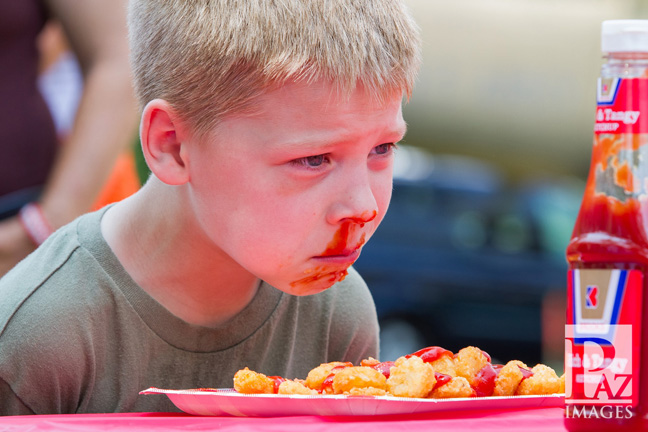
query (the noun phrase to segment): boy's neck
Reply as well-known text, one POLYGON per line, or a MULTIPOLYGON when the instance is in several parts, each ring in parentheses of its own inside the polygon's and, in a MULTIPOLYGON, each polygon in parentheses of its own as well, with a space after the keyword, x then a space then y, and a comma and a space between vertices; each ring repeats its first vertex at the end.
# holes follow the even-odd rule
POLYGON ((228 256, 200 236, 200 230, 194 228, 194 221, 185 221, 181 215, 187 213, 181 209, 185 204, 177 201, 178 194, 164 194, 165 186, 152 178, 137 194, 115 205, 106 212, 101 223, 102 234, 124 268, 139 286, 173 314, 191 324, 209 327, 215 327, 229 321, 249 304, 258 290, 259 280, 237 264, 228 256), (150 189, 157 189, 153 194, 150 189))

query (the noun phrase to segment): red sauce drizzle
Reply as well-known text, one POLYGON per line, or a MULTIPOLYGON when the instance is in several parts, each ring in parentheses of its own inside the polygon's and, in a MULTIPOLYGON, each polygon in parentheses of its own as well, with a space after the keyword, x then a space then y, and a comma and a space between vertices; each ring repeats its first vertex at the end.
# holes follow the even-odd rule
MULTIPOLYGON (((493 365, 489 363, 479 371, 472 385, 473 389, 475 390, 478 397, 488 396, 492 396, 495 386, 495 380, 499 374, 504 365, 498 364, 493 365)), ((534 375, 533 372, 526 368, 518 366, 519 369, 523 376, 522 380, 520 382, 534 375)))
POLYGON ((333 381, 336 373, 345 368, 353 365, 348 362, 343 365, 337 366, 331 369, 331 373, 326 377, 322 383, 321 390, 322 393, 326 392, 327 393, 333 393, 333 381))
POLYGON ((370 367, 382 373, 385 377, 385 378, 389 378, 390 376, 390 368, 394 366, 394 362, 392 361, 386 361, 374 365, 370 367))
POLYGON ((518 366, 519 369, 523 376, 522 380, 521 381, 530 377, 533 376, 533 372, 529 369, 518 366))
POLYGON ((495 386, 495 380, 497 376, 497 373, 494 367, 488 362, 477 374, 472 384, 472 386, 476 393, 476 397, 481 397, 492 396, 495 386))
MULTIPOLYGON (((492 396, 495 385, 495 380, 505 365, 499 364, 489 364, 483 368, 477 375, 472 387, 474 388, 478 396, 492 396), (489 369, 492 369, 492 373, 489 369)), ((518 366, 519 369, 523 376, 520 382, 534 375, 530 369, 518 366)))
POLYGON ((482 350, 481 349, 482 354, 487 358, 488 363, 491 363, 492 361, 491 356, 486 352, 482 350))
MULTIPOLYGON (((533 372, 529 369, 522 367, 518 366, 519 369, 523 376, 522 380, 521 381, 530 377, 533 376, 533 372)), ((494 364, 496 365, 492 365, 493 368, 496 372, 498 376, 500 372, 504 365, 499 364, 494 364)))
POLYGON ((448 383, 453 378, 449 375, 438 372, 435 372, 436 383, 433 389, 433 390, 438 388, 448 383))
POLYGON ((424 348, 413 353, 405 356, 407 358, 414 356, 420 357, 424 362, 430 363, 435 361, 441 357, 445 355, 450 356, 454 356, 452 352, 437 346, 433 346, 424 348))
POLYGON ((332 385, 335 374, 336 373, 330 373, 324 380, 322 383, 321 390, 322 393, 332 393, 332 385))
POLYGON ((286 379, 280 376, 268 376, 268 378, 272 379, 274 384, 273 386, 273 390, 274 394, 277 394, 278 392, 279 386, 280 386, 282 382, 286 381, 286 379))

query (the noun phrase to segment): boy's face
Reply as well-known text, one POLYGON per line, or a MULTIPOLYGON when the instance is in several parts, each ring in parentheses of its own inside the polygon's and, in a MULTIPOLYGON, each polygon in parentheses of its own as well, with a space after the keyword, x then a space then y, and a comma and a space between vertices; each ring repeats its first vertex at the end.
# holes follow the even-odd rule
POLYGON ((207 141, 190 147, 189 160, 192 201, 199 224, 209 238, 223 253, 225 258, 233 260, 250 273, 287 293, 298 295, 313 294, 324 290, 346 276, 347 268, 358 258, 362 246, 370 238, 385 215, 391 196, 394 143, 402 139, 405 129, 401 108, 401 95, 395 95, 382 104, 376 103, 360 88, 347 100, 337 97, 329 85, 320 82, 311 85, 291 83, 262 97, 256 106, 259 112, 253 116, 230 116, 217 126, 207 141))

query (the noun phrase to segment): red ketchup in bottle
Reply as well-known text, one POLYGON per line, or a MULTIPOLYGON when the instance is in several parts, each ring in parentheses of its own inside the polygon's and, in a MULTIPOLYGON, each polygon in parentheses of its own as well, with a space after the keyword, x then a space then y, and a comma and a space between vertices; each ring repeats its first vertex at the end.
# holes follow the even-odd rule
POLYGON ((635 431, 648 429, 648 343, 647 318, 648 248, 648 20, 604 21, 602 28, 602 49, 606 55, 598 85, 596 119, 590 171, 581 207, 567 251, 568 271, 565 359, 566 389, 565 425, 569 431, 624 430, 635 431))

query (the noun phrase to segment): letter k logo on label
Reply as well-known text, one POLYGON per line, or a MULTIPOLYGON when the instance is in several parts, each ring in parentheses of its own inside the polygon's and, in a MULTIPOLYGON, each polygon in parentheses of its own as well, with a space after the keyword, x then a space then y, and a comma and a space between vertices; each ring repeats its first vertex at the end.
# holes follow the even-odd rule
POLYGON ((594 309, 597 307, 598 301, 598 287, 595 285, 590 285, 586 287, 586 308, 590 309, 594 309))

